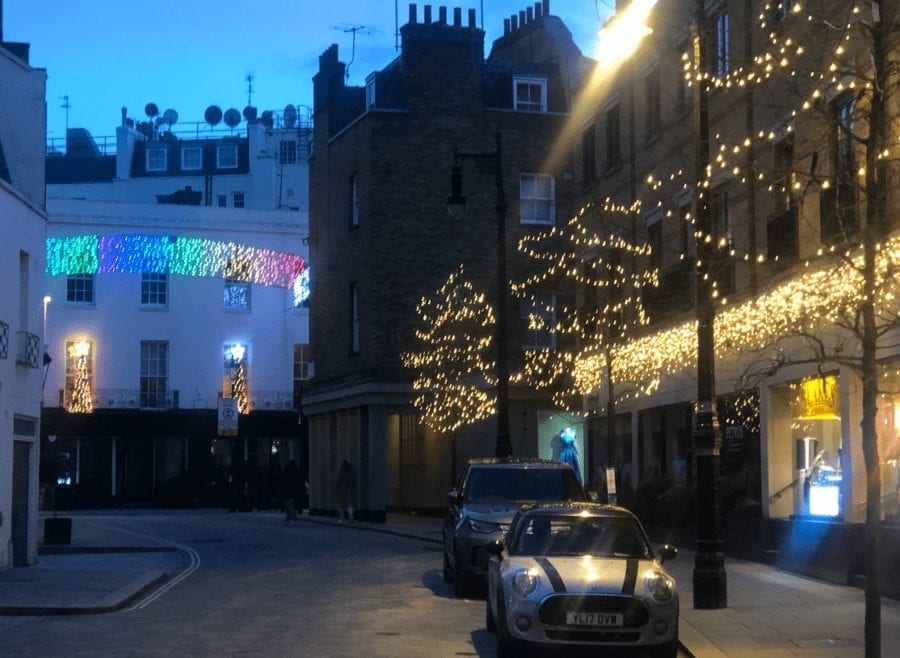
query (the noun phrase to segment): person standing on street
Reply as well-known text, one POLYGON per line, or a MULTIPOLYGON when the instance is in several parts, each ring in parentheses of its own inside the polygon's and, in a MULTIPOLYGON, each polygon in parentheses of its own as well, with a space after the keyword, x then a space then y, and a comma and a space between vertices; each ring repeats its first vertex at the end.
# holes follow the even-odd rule
POLYGON ((355 497, 357 483, 355 474, 348 460, 344 460, 341 466, 338 477, 336 487, 339 504, 339 523, 346 519, 352 522, 354 512, 352 504, 355 497))
POLYGON ((282 497, 285 514, 284 522, 287 523, 298 518, 296 503, 301 499, 304 482, 295 460, 291 460, 287 464, 284 471, 281 476, 282 497))

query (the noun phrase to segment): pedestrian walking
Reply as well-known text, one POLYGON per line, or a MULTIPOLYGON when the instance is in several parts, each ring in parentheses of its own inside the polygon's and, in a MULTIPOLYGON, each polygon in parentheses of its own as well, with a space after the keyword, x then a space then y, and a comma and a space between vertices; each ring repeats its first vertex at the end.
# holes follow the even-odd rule
POLYGON ((357 482, 355 473, 352 468, 348 460, 343 460, 339 473, 336 486, 339 504, 339 523, 346 519, 352 522, 354 513, 352 503, 355 498, 357 482))
POLYGON ((284 472, 281 475, 281 493, 285 515, 284 520, 286 524, 298 518, 297 509, 297 502, 301 500, 305 483, 298 468, 295 460, 290 460, 286 465, 284 472))

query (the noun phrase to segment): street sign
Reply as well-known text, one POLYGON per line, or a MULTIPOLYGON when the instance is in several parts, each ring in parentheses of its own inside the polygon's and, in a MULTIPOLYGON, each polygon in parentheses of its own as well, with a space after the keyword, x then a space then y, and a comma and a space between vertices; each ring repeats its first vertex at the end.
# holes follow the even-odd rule
POLYGON ((237 399, 233 398, 220 398, 218 401, 218 436, 237 436, 238 432, 238 416, 237 399))

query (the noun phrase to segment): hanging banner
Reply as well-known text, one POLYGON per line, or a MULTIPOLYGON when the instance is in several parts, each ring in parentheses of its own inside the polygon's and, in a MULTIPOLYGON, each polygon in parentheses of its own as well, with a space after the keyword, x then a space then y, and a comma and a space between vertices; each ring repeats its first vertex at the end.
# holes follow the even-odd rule
POLYGON ((218 436, 238 436, 238 418, 239 416, 237 403, 237 399, 233 398, 220 398, 218 401, 218 436))

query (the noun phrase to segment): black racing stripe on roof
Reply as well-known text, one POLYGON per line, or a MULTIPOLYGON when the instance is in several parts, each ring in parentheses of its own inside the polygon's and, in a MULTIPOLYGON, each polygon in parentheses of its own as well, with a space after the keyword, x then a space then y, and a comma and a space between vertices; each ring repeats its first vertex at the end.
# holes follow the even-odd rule
POLYGON ((565 592, 566 589, 560 574, 548 559, 544 557, 534 557, 535 561, 543 568, 555 592, 565 592))
POLYGON ((629 595, 633 595, 635 588, 638 570, 639 560, 630 557, 627 561, 625 576, 622 589, 622 594, 629 595))

